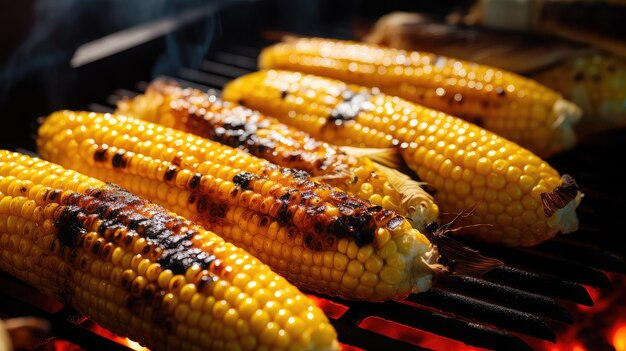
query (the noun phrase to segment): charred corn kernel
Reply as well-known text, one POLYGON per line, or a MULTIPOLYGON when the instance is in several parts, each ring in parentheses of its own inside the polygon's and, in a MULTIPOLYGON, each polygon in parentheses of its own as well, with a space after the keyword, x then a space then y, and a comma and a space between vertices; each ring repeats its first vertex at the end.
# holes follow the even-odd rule
MULTIPOLYGON (((264 49, 259 59, 259 67, 299 71, 342 80, 351 83, 380 88, 385 93, 398 96, 417 103, 467 119, 511 140, 545 157, 574 146, 576 138, 572 127, 580 119, 581 111, 576 105, 563 99, 559 93, 533 80, 492 67, 440 56, 426 52, 408 51, 382 47, 371 44, 315 38, 301 38, 277 44, 264 49)), ((377 131, 364 126, 359 130, 336 132, 345 135, 352 135, 358 138, 375 135, 377 131)), ((316 127, 324 123, 309 114, 308 119, 315 121, 316 127)), ((295 100, 301 106, 308 106, 303 100, 295 100)), ((292 91, 286 84, 284 91, 292 91)), ((335 96, 327 100, 332 103, 335 96)))
MULTIPOLYGON (((368 158, 351 156, 343 152, 339 148, 317 140, 306 133, 282 123, 277 120, 231 102, 224 102, 217 97, 196 89, 183 89, 173 82, 159 80, 152 83, 144 94, 131 99, 121 101, 116 112, 131 117, 138 118, 195 134, 240 149, 281 166, 305 171, 318 179, 369 201, 373 204, 396 212, 410 219, 416 229, 423 231, 428 224, 437 220, 438 208, 432 197, 418 185, 407 190, 401 191, 390 183, 384 169, 378 168, 368 158)), ((180 171, 176 178, 177 186, 184 186, 193 175, 189 172, 180 171)), ((142 189, 142 193, 148 192, 142 189)))
POLYGON ((280 338, 263 345, 262 336, 267 333, 267 324, 290 318, 303 318, 302 310, 293 307, 285 296, 289 294, 311 305, 312 301, 248 253, 198 226, 120 188, 41 160, 0 149, 0 268, 44 291, 59 297, 100 324, 123 336, 136 340, 152 350, 196 350, 199 341, 203 345, 234 340, 233 347, 249 347, 253 339, 256 346, 272 349, 287 349, 290 345, 302 350, 337 349, 336 334, 321 310, 313 306, 307 312, 314 315, 315 322, 281 326, 280 338), (260 311, 252 289, 238 296, 234 305, 221 298, 214 302, 215 306, 226 304, 226 314, 216 313, 215 309, 200 310, 205 302, 215 300, 210 291, 217 285, 231 287, 243 264, 250 285, 260 277, 271 280, 273 285, 264 288, 281 313, 264 313, 264 325, 254 328, 253 310, 260 311), (240 339, 233 338, 227 327, 234 322, 245 324, 240 339), (216 242, 212 250, 202 249, 199 237, 216 242), (140 255, 131 253, 139 239, 143 241, 140 255), (172 290, 171 282, 177 280, 185 283, 172 290), (55 177, 38 177, 40 170, 55 177), (129 266, 123 265, 126 257, 130 257, 129 266), (47 240, 36 240, 38 234, 47 240))
MULTIPOLYGON (((361 147, 379 146, 396 148, 407 164, 422 180, 434 185, 437 191, 435 198, 442 210, 444 220, 451 220, 457 214, 468 211, 472 214, 456 223, 472 225, 462 231, 488 242, 510 245, 532 245, 550 238, 558 233, 576 231, 578 223, 575 210, 582 196, 570 177, 564 177, 537 156, 516 144, 463 120, 409 102, 397 97, 388 96, 366 88, 351 86, 336 80, 284 71, 261 71, 241 77, 231 83, 224 89, 224 98, 238 100, 249 106, 289 123, 313 118, 320 121, 320 127, 307 129, 311 134, 330 142, 343 143, 361 147), (336 139, 335 130, 355 131, 357 126, 383 133, 387 136, 383 140, 374 136, 366 138, 336 139), (272 98, 282 91, 289 91, 281 101, 272 98), (512 220, 520 215, 525 219, 535 218, 533 222, 512 220), (522 205, 511 207, 512 214, 504 211, 511 204, 522 205), (514 174, 515 178, 507 177, 508 172, 514 174)), ((357 257, 362 264, 368 260, 360 250, 357 257)))
MULTIPOLYGON (((94 113, 61 111, 49 116, 39 129, 38 148, 43 157, 97 177, 129 188, 205 226, 245 249, 303 288, 342 297, 377 301, 401 297, 413 291, 423 291, 430 287, 434 270, 441 269, 436 263, 439 256, 434 246, 402 216, 326 185, 314 182, 303 172, 280 167, 235 149, 186 133, 128 117, 94 113), (386 265, 386 259, 394 258, 406 261, 404 280, 369 295, 355 294, 351 284, 342 288, 342 276, 346 273, 348 264, 359 257, 351 258, 338 251, 338 242, 343 239, 356 244, 364 257, 375 261, 376 274, 386 265), (164 198, 145 193, 136 184, 156 180, 168 186, 166 193, 175 194, 164 198), (63 153, 64 144, 72 140, 86 147, 88 151, 69 157, 63 153), (405 254, 391 249, 390 242, 411 246, 405 254), (147 171, 134 166, 138 157, 146 161, 147 171), (188 206, 180 206, 178 194, 182 193, 188 206), (378 245, 379 238, 387 238, 385 246, 378 245), (115 143, 110 143, 111 132, 116 132, 115 143), (310 257, 307 268, 302 268, 306 257, 310 257), (406 286, 420 286, 419 290, 407 289, 406 286), (79 128, 85 133, 67 133, 79 128), (175 153, 167 150, 175 148, 175 153)), ((241 284, 224 285, 213 284, 213 296, 231 302, 238 299, 241 284)), ((175 276, 169 279, 169 289, 177 292, 180 299, 185 295, 180 289, 186 281, 184 277, 179 282, 175 276)), ((259 289, 253 297, 258 301, 273 301, 271 289, 259 289)), ((275 280, 259 278, 254 280, 266 288, 274 286, 275 280)), ((201 245, 201 241, 194 239, 195 244, 201 245)))
POLYGON ((585 111, 585 117, 581 120, 581 124, 576 130, 580 132, 594 132, 605 129, 623 126, 626 124, 626 84, 626 60, 604 54, 596 54, 570 59, 530 75, 530 77, 561 93, 568 99, 579 105, 585 111))

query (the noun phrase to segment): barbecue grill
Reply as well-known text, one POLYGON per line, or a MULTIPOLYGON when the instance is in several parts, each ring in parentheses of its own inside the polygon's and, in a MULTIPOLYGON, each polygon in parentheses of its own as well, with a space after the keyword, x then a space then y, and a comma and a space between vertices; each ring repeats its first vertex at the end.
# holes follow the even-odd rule
MULTIPOLYGON (((620 244, 622 227, 619 212, 626 207, 626 188, 620 182, 623 172, 615 160, 626 151, 626 131, 618 130, 584 140, 574 149, 551 159, 550 163, 562 172, 572 174, 585 191, 585 197, 579 209, 580 231, 567 236, 561 236, 532 248, 507 248, 482 244, 466 239, 461 241, 486 255, 500 259, 506 264, 479 277, 451 276, 440 279, 429 292, 410 295, 406 300, 374 303, 348 301, 311 294, 330 318, 345 349, 379 350, 468 349, 468 345, 476 348, 518 350, 541 348, 560 342, 563 331, 582 322, 580 310, 593 311, 594 300, 606 295, 616 295, 612 309, 617 313, 626 299, 626 279, 625 247, 620 244)), ((256 57, 262 48, 276 39, 283 29, 266 21, 252 20, 254 12, 268 15, 275 8, 265 2, 240 1, 235 4, 215 3, 125 30, 83 45, 74 54, 67 72, 75 77, 75 96, 56 108, 85 109, 100 112, 113 112, 116 101, 142 93, 153 77, 162 76, 176 80, 182 85, 218 92, 229 80, 256 70, 256 57), (156 72, 152 69, 159 54, 168 50, 168 39, 206 26, 207 17, 221 23, 205 53, 195 64, 170 65, 156 72), (139 31, 145 35, 142 40, 135 39, 139 31)), ((130 350, 132 344, 103 330, 70 308, 4 273, 0 273, 0 318, 28 315, 43 317, 52 323, 52 336, 87 350, 130 350)), ((19 132, 5 138, 3 147, 33 154, 34 143, 26 134, 28 121, 20 120, 19 132)), ((352 30, 344 19, 326 24, 314 32, 300 31, 295 34, 343 38, 350 38, 352 30)), ((588 336, 579 341, 587 349, 612 349, 611 341, 598 331, 597 335, 588 336)), ((4 96, 18 99, 2 108, 5 113, 16 118, 21 100, 19 86, 4 96)), ((30 120, 53 111, 47 106, 36 106, 38 101, 28 98, 33 107, 25 109, 30 120)), ((59 344, 48 341, 40 348, 54 350, 59 344)))

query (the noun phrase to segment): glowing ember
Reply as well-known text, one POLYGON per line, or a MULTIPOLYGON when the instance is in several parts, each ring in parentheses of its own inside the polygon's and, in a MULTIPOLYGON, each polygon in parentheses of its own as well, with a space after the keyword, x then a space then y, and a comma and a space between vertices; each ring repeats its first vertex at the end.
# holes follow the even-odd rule
POLYGON ((617 328, 613 334, 612 339, 612 344, 616 351, 626 351, 626 322, 622 322, 620 326, 617 328))
POLYGON ((343 351, 367 351, 360 348, 353 346, 345 344, 340 343, 340 349, 343 351))
POLYGON ((126 338, 125 341, 128 347, 136 351, 150 351, 148 348, 144 347, 138 343, 128 338, 126 338))
POLYGON ((480 351, 485 349, 469 346, 461 342, 443 337, 407 326, 388 320, 377 317, 371 316, 366 318, 359 323, 359 327, 382 334, 395 339, 405 341, 424 348, 432 350, 461 351, 480 351))
POLYGON ((54 340, 49 343, 41 347, 41 351, 85 351, 85 350, 76 345, 64 340, 54 340))
POLYGON ((573 315, 575 323, 557 331, 557 343, 539 342, 535 340, 525 339, 534 349, 550 351, 576 351, 607 350, 626 351, 626 321, 623 317, 626 313, 626 277, 618 274, 607 274, 614 289, 607 290, 585 287, 595 303, 592 307, 571 306, 570 311, 573 315))
POLYGON ((307 294, 308 297, 313 300, 313 301, 329 318, 336 319, 340 318, 348 309, 348 307, 344 305, 313 295, 307 294))

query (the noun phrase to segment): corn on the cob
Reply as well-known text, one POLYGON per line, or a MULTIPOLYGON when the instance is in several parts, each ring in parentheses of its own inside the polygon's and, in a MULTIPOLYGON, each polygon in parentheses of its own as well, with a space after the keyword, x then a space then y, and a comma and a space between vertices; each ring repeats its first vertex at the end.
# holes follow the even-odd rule
POLYGON ((239 150, 186 133, 129 117, 82 112, 61 111, 50 115, 39 129, 38 150, 42 157, 104 180, 114 182, 212 230, 227 240, 247 250, 300 287, 341 297, 376 301, 402 297, 412 292, 420 292, 430 288, 439 255, 435 247, 404 218, 393 212, 311 180, 305 172, 282 168, 239 150))
POLYGON ((618 127, 626 125, 626 60, 606 53, 599 53, 591 47, 578 45, 549 37, 541 37, 524 34, 491 30, 476 26, 458 26, 436 21, 422 14, 403 12, 395 12, 380 18, 370 34, 365 38, 368 42, 406 50, 423 50, 438 54, 497 67, 524 75, 560 93, 566 98, 582 108, 584 115, 575 129, 578 136, 618 127), (433 26, 437 30, 433 34, 433 26))
POLYGON ((386 48, 368 44, 312 38, 308 39, 297 39, 277 44, 263 50, 259 60, 260 67, 299 71, 342 80, 351 83, 380 88, 383 92, 464 118, 523 146, 543 157, 547 157, 574 146, 576 137, 572 127, 580 118, 580 109, 572 103, 563 99, 558 93, 534 81, 499 69, 427 53, 386 48))
POLYGON ((577 130, 580 134, 590 133, 626 125, 626 61, 603 54, 597 54, 568 60, 530 75, 534 79, 564 94, 565 97, 580 105, 591 118, 583 118, 577 130))
POLYGON ((111 331, 127 336, 154 350, 253 349, 317 350, 337 348, 336 333, 321 310, 313 305, 311 300, 247 252, 227 242, 218 236, 118 187, 41 160, 0 149, 0 268, 46 292, 59 297, 111 331))
POLYGON ((255 72, 237 79, 225 86, 223 97, 276 117, 284 122, 306 130, 311 134, 328 142, 363 147, 397 148, 407 165, 413 169, 421 179, 434 186, 437 192, 435 196, 443 218, 474 208, 473 215, 465 219, 472 225, 481 225, 466 231, 488 242, 525 246, 532 245, 552 237, 559 231, 568 232, 576 230, 578 223, 575 212, 581 195, 570 181, 562 182, 559 173, 538 157, 520 146, 463 120, 366 88, 348 85, 336 80, 293 72, 272 70, 255 72))
POLYGON ((288 126, 275 119, 230 102, 224 102, 214 95, 210 95, 196 89, 183 89, 173 82, 155 81, 148 88, 144 95, 140 95, 130 100, 122 100, 118 105, 117 113, 131 117, 138 118, 195 134, 247 152, 281 166, 305 171, 316 178, 386 209, 394 211, 408 218, 413 226, 423 232, 429 224, 435 222, 438 216, 438 208, 431 195, 422 189, 416 181, 398 176, 382 167, 377 167, 369 159, 353 157, 339 150, 339 148, 317 140, 306 133, 288 126), (410 192, 404 193, 397 189, 410 188, 410 192), (403 183, 394 186, 394 181, 403 183))

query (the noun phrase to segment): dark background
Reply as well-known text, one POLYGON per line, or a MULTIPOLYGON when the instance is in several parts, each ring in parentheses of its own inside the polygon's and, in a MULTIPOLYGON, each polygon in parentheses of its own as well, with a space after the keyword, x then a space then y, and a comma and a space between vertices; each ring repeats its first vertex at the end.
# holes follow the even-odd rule
POLYGON ((325 32, 327 28, 339 23, 348 30, 335 35, 346 37, 351 35, 351 25, 365 23, 393 10, 414 10, 443 15, 452 8, 472 2, 467 0, 411 1, 387 0, 336 1, 242 0, 225 1, 207 0, 153 0, 149 1, 107 0, 0 0, 0 114, 4 123, 0 133, 0 148, 23 148, 34 150, 34 144, 31 136, 35 119, 59 109, 85 109, 88 103, 104 99, 113 89, 129 87, 139 80, 148 80, 160 74, 173 74, 181 67, 196 68, 213 46, 232 41, 258 43, 262 30, 268 29, 315 35, 325 32), (83 44, 121 30, 212 4, 221 9, 202 20, 159 38, 112 56, 78 68, 71 68, 70 61, 77 48, 83 44))

